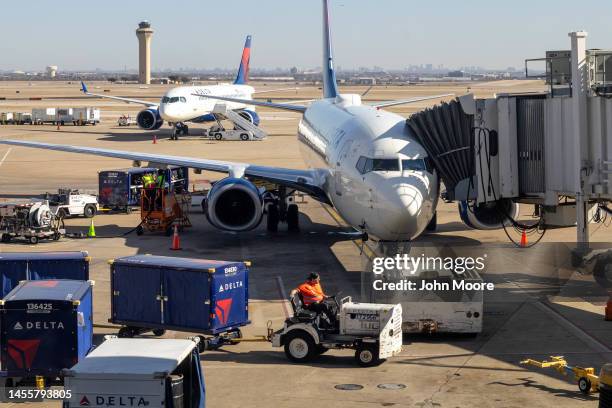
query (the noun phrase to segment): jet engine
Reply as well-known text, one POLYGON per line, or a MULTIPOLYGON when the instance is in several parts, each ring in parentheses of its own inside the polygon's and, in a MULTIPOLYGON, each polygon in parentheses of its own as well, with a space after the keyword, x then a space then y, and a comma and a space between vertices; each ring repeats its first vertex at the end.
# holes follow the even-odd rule
POLYGON ((243 110, 239 112, 239 115, 243 117, 244 119, 248 120, 253 124, 258 127, 260 123, 260 118, 258 114, 254 111, 248 110, 243 110))
POLYGON ((136 119, 138 125, 141 129, 148 130, 155 130, 160 128, 163 124, 163 120, 160 115, 158 109, 150 108, 139 112, 136 119))
POLYGON ((472 228, 482 230, 489 230, 502 228, 502 223, 507 226, 511 224, 510 218, 517 219, 519 212, 519 204, 507 199, 502 199, 497 201, 478 204, 470 202, 462 201, 458 203, 459 212, 462 220, 465 224, 472 228))
POLYGON ((209 192, 206 199, 206 215, 210 223, 217 228, 229 231, 246 231, 256 228, 261 221, 263 216, 263 199, 261 193, 255 185, 246 179, 228 177, 215 183, 209 192))

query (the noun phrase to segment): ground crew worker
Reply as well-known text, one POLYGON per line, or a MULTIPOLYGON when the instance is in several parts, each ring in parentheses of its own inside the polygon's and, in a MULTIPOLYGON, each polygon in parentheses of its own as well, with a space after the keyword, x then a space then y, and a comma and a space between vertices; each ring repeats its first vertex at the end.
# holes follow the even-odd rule
POLYGON ((144 188, 151 188, 155 187, 155 179, 153 175, 153 174, 148 173, 144 175, 143 174, 142 180, 144 188))
POLYGON ((165 171, 161 169, 157 171, 159 172, 158 173, 155 182, 157 187, 160 188, 164 188, 165 186, 165 171))
POLYGON ((332 327, 335 325, 336 319, 336 309, 335 305, 325 300, 331 298, 325 294, 320 284, 320 278, 319 274, 314 272, 309 274, 307 280, 291 293, 299 292, 302 298, 303 303, 306 309, 311 310, 319 314, 324 314, 327 318, 332 327))

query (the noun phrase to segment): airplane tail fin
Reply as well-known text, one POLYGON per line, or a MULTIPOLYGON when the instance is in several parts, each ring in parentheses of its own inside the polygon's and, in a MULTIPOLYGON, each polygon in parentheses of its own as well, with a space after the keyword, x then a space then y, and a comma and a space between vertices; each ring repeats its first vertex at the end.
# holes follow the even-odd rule
POLYGON ((81 81, 81 91, 86 94, 87 92, 88 94, 88 90, 84 82, 85 81, 81 81))
POLYGON ((332 43, 330 25, 329 0, 323 0, 323 63, 322 67, 323 71, 323 92, 325 98, 335 98, 338 94, 335 69, 333 63, 332 43))
POLYGON ((243 85, 248 83, 250 57, 250 54, 252 35, 247 35, 246 39, 237 76, 233 84, 239 85, 243 85))

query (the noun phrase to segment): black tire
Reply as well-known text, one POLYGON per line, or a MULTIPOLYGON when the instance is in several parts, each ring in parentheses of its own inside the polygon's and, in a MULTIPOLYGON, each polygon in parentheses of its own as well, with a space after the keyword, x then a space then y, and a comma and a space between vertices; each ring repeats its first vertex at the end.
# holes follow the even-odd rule
POLYGON ((144 227, 143 229, 142 225, 139 225, 136 229, 136 233, 138 236, 142 236, 144 233, 144 227))
POLYGON ((218 141, 222 140, 222 136, 223 137, 221 133, 215 133, 214 136, 215 140, 219 140, 218 141))
POLYGON ((184 125, 183 130, 183 135, 187 136, 188 134, 189 136, 189 127, 186 125, 184 125))
POLYGON ((56 241, 60 240, 61 236, 62 235, 58 232, 55 232, 53 235, 52 239, 55 241, 56 241))
POLYGON ((96 209, 94 205, 88 204, 84 207, 84 214, 85 218, 93 218, 96 214, 96 209))
POLYGON ((590 380, 589 379, 585 377, 581 377, 578 381, 578 385, 579 389, 583 394, 588 395, 591 391, 592 384, 590 380))
POLYGON ((291 204, 288 206, 287 213, 287 220, 288 230, 292 232, 296 232, 299 231, 299 210, 297 205, 295 204, 291 204))
POLYGON ((267 215, 266 219, 267 223, 267 230, 270 232, 278 232, 279 214, 278 206, 275 204, 270 204, 268 207, 267 211, 267 215))
POLYGON ((200 335, 196 336, 199 338, 198 347, 198 351, 200 354, 205 352, 208 348, 208 341, 204 336, 200 335))
POLYGON ((289 333, 284 341, 284 350, 287 357, 290 360, 297 363, 302 363, 307 362, 315 356, 317 352, 317 348, 311 335, 301 330, 297 330, 289 333))
POLYGON ((207 213, 207 200, 205 199, 203 199, 201 203, 202 212, 205 214, 207 213))
POLYGON ((437 212, 434 212, 434 214, 432 218, 425 229, 430 232, 435 232, 437 229, 437 212))
POLYGON ((248 141, 249 139, 249 135, 247 133, 243 133, 240 135, 240 139, 243 141, 248 141))
POLYGON ((31 236, 28 238, 28 242, 33 245, 34 245, 38 244, 39 240, 40 239, 36 236, 31 236))
POLYGON ((134 337, 134 331, 129 327, 121 327, 117 335, 120 338, 130 338, 134 337))
POLYGON ((155 336, 159 337, 163 336, 166 332, 166 331, 167 330, 159 328, 161 329, 153 329, 152 331, 155 336))
POLYGON ((358 364, 363 367, 369 367, 374 366, 380 364, 381 360, 380 361, 378 346, 374 343, 361 343, 357 348, 355 354, 355 358, 358 364))

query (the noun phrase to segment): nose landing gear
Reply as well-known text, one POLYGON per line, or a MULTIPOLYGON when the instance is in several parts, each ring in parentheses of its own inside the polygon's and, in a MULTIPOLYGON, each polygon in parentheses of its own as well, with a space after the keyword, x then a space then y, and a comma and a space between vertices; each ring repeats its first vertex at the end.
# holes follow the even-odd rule
POLYGON ((178 123, 173 124, 173 129, 172 134, 170 138, 170 140, 178 140, 178 136, 182 133, 185 136, 189 134, 189 129, 187 125, 181 122, 176 122, 178 123))

